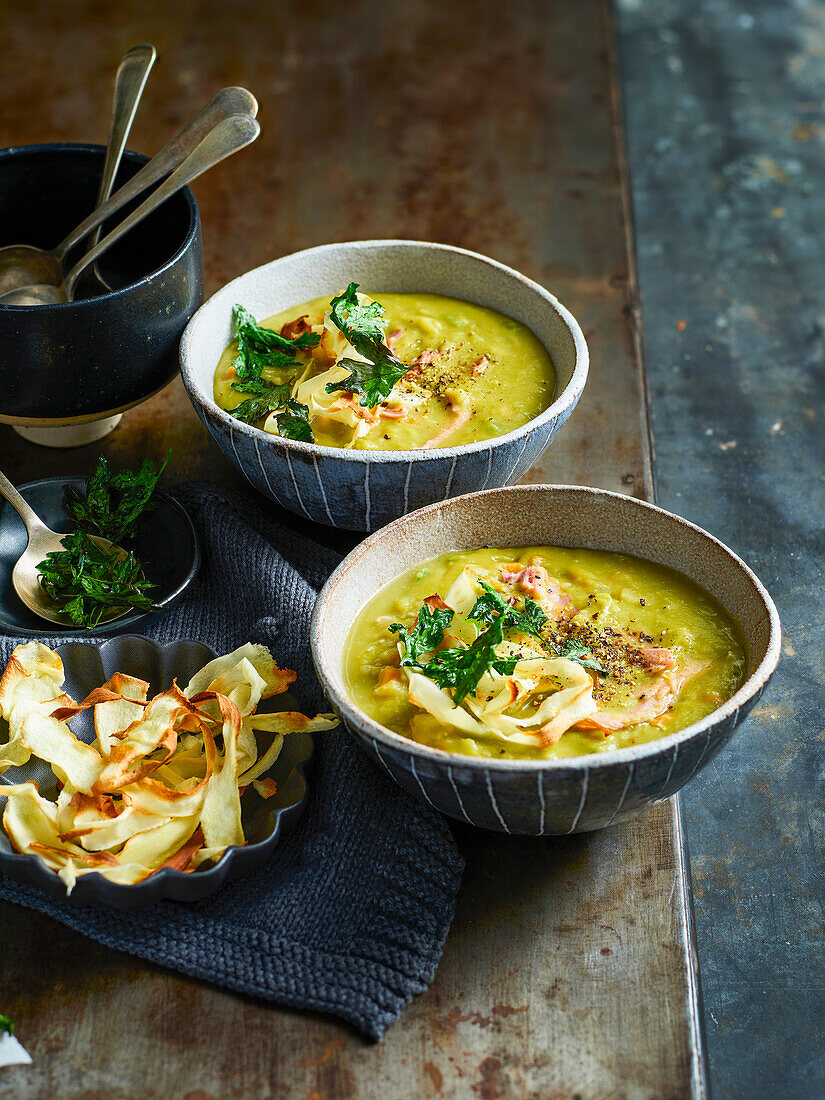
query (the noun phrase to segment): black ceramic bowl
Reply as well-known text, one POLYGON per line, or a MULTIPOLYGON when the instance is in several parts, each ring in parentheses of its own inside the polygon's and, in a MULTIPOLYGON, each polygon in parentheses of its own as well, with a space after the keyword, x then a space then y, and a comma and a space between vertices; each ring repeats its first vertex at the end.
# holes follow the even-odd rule
MULTIPOLYGON (((181 332, 203 299, 203 268, 200 218, 194 196, 187 188, 175 195, 100 258, 99 269, 112 292, 68 303, 30 307, 0 305, 0 364, 4 384, 0 388, 0 423, 49 427, 82 423, 117 414, 146 399, 169 382, 178 370, 178 345, 181 332)), ((0 245, 25 243, 48 249, 55 247, 94 208, 105 155, 102 145, 46 144, 0 150, 0 245)), ((115 187, 134 175, 147 158, 126 152, 115 187)), ((69 255, 70 263, 84 252, 83 243, 69 255)), ((113 217, 110 229, 133 207, 128 207, 113 217)))

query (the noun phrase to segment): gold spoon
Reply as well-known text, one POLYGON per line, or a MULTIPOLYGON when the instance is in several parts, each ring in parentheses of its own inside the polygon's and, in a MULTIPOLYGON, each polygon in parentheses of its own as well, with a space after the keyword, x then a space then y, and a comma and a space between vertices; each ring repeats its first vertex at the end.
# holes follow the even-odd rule
MULTIPOLYGON (((65 550, 60 541, 67 535, 55 532, 47 527, 4 474, 0 470, 0 493, 17 512, 24 524, 28 537, 27 547, 15 565, 12 574, 13 585, 20 599, 37 616, 63 626, 73 626, 69 617, 62 613, 40 584, 38 566, 49 553, 65 550)), ((106 553, 125 556, 126 552, 120 547, 101 537, 89 536, 106 553)), ((130 607, 109 609, 101 618, 99 624, 107 623, 130 612, 130 607)))

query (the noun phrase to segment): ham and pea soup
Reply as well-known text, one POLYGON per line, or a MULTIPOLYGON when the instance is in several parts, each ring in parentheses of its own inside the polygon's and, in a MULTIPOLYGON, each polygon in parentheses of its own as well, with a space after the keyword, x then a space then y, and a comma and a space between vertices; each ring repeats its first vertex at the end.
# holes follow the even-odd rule
POLYGON ((344 659, 345 680, 350 697, 363 712, 386 727, 417 742, 449 752, 479 757, 560 758, 610 750, 659 739, 708 715, 737 690, 744 678, 745 656, 735 623, 707 592, 675 570, 621 553, 544 546, 446 553, 410 569, 380 590, 359 613, 348 636, 344 659))
POLYGON ((555 369, 547 350, 529 328, 499 312, 466 301, 429 293, 380 293, 379 300, 360 292, 353 282, 340 295, 311 300, 258 323, 242 305, 235 308, 235 341, 223 351, 214 376, 215 402, 239 419, 271 434, 332 447, 379 450, 420 449, 451 447, 502 435, 534 419, 553 402, 556 385, 555 369))

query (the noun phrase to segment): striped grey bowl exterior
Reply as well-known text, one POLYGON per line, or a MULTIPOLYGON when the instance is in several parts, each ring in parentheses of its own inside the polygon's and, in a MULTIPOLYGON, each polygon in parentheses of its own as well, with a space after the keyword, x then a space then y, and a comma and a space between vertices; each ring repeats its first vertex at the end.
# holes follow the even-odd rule
POLYGON ((697 526, 645 502, 597 489, 559 486, 518 486, 483 492, 428 507, 385 528, 358 546, 333 574, 319 596, 310 632, 316 669, 330 701, 362 748, 406 790, 445 814, 486 829, 524 835, 558 835, 595 830, 629 819, 647 806, 673 795, 718 753, 759 698, 778 661, 781 631, 777 612, 768 593, 747 566, 727 547, 697 526), (627 552, 680 570, 711 592, 740 624, 746 648, 747 679, 734 696, 702 721, 648 744, 564 760, 510 761, 462 757, 417 744, 384 728, 357 709, 345 691, 341 659, 349 627, 361 606, 384 584, 410 566, 446 550, 549 544, 627 552))
POLYGON ((517 272, 481 255, 443 245, 411 241, 369 241, 326 245, 288 256, 241 276, 213 296, 192 319, 181 341, 181 369, 185 387, 198 414, 225 454, 256 490, 286 509, 314 521, 346 529, 371 531, 426 504, 474 491, 513 483, 529 470, 570 415, 583 391, 589 365, 586 344, 576 320, 549 292, 517 272), (367 451, 324 447, 276 437, 241 422, 217 406, 213 396, 214 371, 221 352, 232 338, 232 309, 237 301, 262 318, 322 294, 333 294, 352 280, 375 292, 424 290, 471 300, 495 308, 527 324, 546 345, 557 371, 556 398, 550 407, 529 423, 498 438, 452 448, 406 451, 367 451))
MULTIPOLYGON (((255 871, 275 849, 283 830, 292 826, 304 811, 308 794, 304 770, 312 758, 313 742, 309 734, 293 734, 285 740, 281 756, 268 774, 285 788, 288 780, 294 784, 294 797, 288 806, 278 807, 254 823, 244 822, 250 843, 229 848, 215 864, 189 873, 166 868, 139 883, 130 885, 117 884, 96 873, 81 876, 69 897, 62 881, 39 857, 16 852, 0 826, 0 872, 20 882, 35 885, 72 906, 103 904, 119 910, 133 910, 166 899, 192 903, 215 893, 222 884, 255 871)), ((139 635, 123 635, 99 644, 70 641, 54 647, 65 665, 65 691, 78 701, 118 671, 149 681, 151 694, 171 686, 174 678, 182 685, 218 654, 200 641, 182 639, 161 646, 139 635)), ((33 759, 25 766, 8 769, 0 781, 0 792, 3 784, 38 780, 46 796, 55 779, 49 767, 33 759)), ((72 722, 79 739, 90 742, 94 736, 92 712, 84 712, 72 722)))

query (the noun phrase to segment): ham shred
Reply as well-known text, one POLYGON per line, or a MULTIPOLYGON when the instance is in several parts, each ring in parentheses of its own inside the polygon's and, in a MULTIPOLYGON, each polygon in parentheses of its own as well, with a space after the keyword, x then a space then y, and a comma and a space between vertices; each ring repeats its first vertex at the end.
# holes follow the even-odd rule
POLYGON ((300 335, 311 331, 311 326, 308 322, 308 315, 303 315, 293 320, 285 323, 281 328, 280 335, 287 339, 295 339, 300 335))
POLYGON ((663 718, 678 698, 679 694, 686 683, 707 667, 707 662, 692 661, 687 663, 683 669, 678 672, 674 667, 663 671, 660 677, 651 684, 638 685, 636 692, 637 704, 625 711, 603 711, 578 723, 576 728, 586 730, 602 730, 605 735, 637 725, 648 723, 656 723, 663 718))
POLYGON ((336 399, 330 407, 332 409, 349 409, 359 418, 363 420, 371 426, 378 422, 380 416, 371 409, 362 405, 352 393, 347 393, 336 399))
POLYGON ((664 647, 648 647, 641 650, 642 664, 646 671, 655 671, 671 669, 675 666, 676 660, 673 651, 664 647))
POLYGON ((464 405, 458 406, 453 404, 449 406, 452 414, 452 420, 437 433, 423 444, 420 449, 429 449, 438 446, 446 439, 469 421, 471 414, 471 409, 469 405, 464 405))
POLYGON ((551 578, 544 567, 535 564, 531 564, 516 572, 512 572, 505 568, 501 568, 501 580, 505 583, 514 585, 545 608, 551 610, 555 613, 561 612, 571 601, 570 597, 562 592, 558 583, 551 578))

